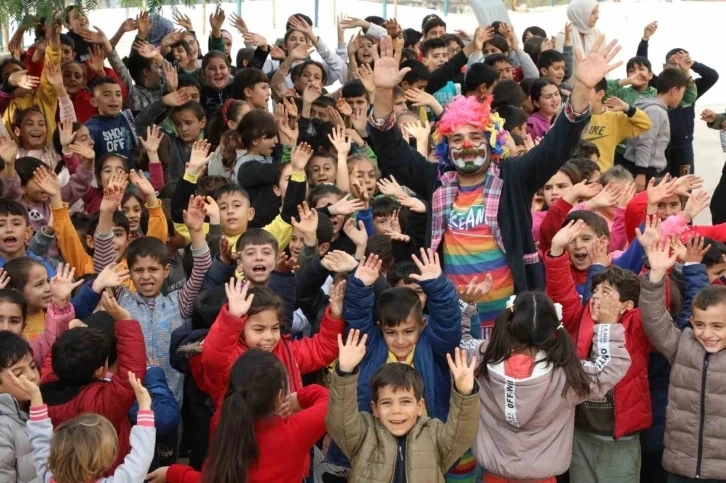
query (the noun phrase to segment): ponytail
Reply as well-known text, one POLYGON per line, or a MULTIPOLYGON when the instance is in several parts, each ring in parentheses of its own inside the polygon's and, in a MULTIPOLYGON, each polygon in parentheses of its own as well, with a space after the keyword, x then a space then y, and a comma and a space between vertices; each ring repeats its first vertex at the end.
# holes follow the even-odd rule
POLYGON ((246 483, 249 466, 259 458, 259 447, 256 440, 255 424, 258 420, 273 417, 281 397, 288 393, 286 370, 281 361, 272 353, 254 348, 246 351, 237 361, 230 372, 228 389, 221 410, 220 422, 214 434, 207 463, 202 475, 202 483, 246 483))

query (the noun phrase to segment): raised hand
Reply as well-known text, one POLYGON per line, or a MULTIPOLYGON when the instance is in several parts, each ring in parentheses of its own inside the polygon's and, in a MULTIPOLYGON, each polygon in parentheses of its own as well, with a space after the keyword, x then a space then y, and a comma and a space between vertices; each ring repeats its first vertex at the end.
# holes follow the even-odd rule
POLYGON ((482 282, 478 283, 478 277, 473 277, 467 286, 464 286, 457 289, 458 294, 460 299, 469 304, 474 304, 485 295, 490 292, 493 285, 493 281, 491 273, 488 273, 482 282))
POLYGON ((305 20, 300 17, 291 16, 289 19, 291 29, 299 31, 306 35, 310 42, 314 43, 318 43, 318 38, 315 34, 312 28, 305 20))
POLYGON ((653 243, 661 241, 662 233, 660 227, 661 222, 657 215, 646 215, 643 231, 638 228, 635 231, 637 240, 644 249, 653 243))
POLYGON ((644 33, 642 39, 644 41, 649 41, 650 37, 656 33, 658 27, 658 23, 659 22, 655 21, 646 25, 644 29, 644 33))
POLYGON ((137 37, 140 39, 147 39, 152 25, 152 20, 150 16, 148 11, 141 11, 137 18, 136 18, 138 33, 137 37))
POLYGON ((672 268, 675 263, 677 256, 676 252, 670 253, 670 245, 665 241, 658 241, 656 240, 647 246, 644 246, 650 268, 650 282, 657 282, 661 280, 670 268, 672 268))
POLYGON ((372 286, 379 277, 382 264, 382 262, 376 254, 370 254, 367 258, 359 263, 354 276, 359 279, 366 287, 372 286))
POLYGON ((44 165, 35 170, 34 175, 32 180, 36 186, 44 192, 50 197, 59 196, 61 189, 60 181, 55 172, 48 170, 44 165))
POLYGON ((117 300, 114 297, 108 289, 102 293, 101 302, 102 307, 115 321, 126 320, 132 320, 129 312, 118 304, 117 300))
POLYGON ((433 280, 437 278, 443 273, 440 265, 438 253, 433 251, 429 248, 427 249, 421 248, 420 251, 421 255, 421 259, 412 254, 412 259, 419 269, 420 273, 421 274, 411 273, 410 278, 418 282, 429 280, 433 280))
POLYGON ((699 189, 703 186, 703 178, 699 176, 690 174, 676 178, 676 190, 675 194, 682 196, 689 197, 692 190, 699 189))
POLYGON ((669 174, 666 174, 656 186, 655 182, 655 178, 651 178, 646 189, 648 204, 655 206, 667 198, 672 196, 676 193, 677 185, 677 179, 671 179, 669 174))
POLYGON ((411 102, 413 107, 417 107, 430 106, 437 102, 434 96, 422 90, 417 88, 412 88, 414 89, 409 89, 404 92, 405 97, 407 101, 411 102))
POLYGON ((602 189, 602 185, 596 182, 592 183, 586 180, 583 180, 572 187, 563 197, 565 201, 572 205, 576 204, 581 200, 589 200, 596 196, 602 189))
POLYGON ((618 111, 626 113, 630 110, 630 105, 624 101, 616 97, 609 97, 603 103, 609 110, 614 111, 618 111))
POLYGON ((343 302, 345 293, 346 281, 342 280, 337 283, 332 285, 330 292, 329 302, 331 311, 331 315, 337 318, 341 318, 343 313, 343 302))
POLYGON ((404 129, 406 133, 410 136, 414 137, 417 141, 421 142, 428 141, 431 132, 432 126, 427 119, 423 124, 419 119, 410 123, 405 124, 404 129))
POLYGON ((611 183, 605 187, 595 196, 585 203, 588 210, 592 211, 604 208, 617 206, 618 200, 623 190, 618 185, 611 183))
POLYGON ((636 194, 637 188, 634 182, 628 182, 624 188, 618 200, 618 207, 622 208, 626 208, 627 204, 631 201, 636 194))
POLYGON ((129 175, 129 180, 147 199, 155 194, 155 190, 148 179, 144 175, 141 171, 130 170, 129 175))
POLYGON ((128 268, 117 272, 118 267, 118 263, 111 263, 100 272, 94 280, 91 286, 92 290, 97 293, 101 293, 108 288, 116 288, 127 282, 130 277, 128 268))
POLYGON ((698 214, 710 205, 710 195, 705 191, 701 191, 694 193, 689 197, 683 210, 683 216, 686 220, 688 222, 692 221, 698 214))
POLYGON ((392 175, 390 178, 382 178, 377 181, 377 185, 379 190, 382 194, 396 198, 402 198, 407 196, 407 195, 401 186, 392 175))
POLYGON ((329 206, 328 210, 331 216, 341 215, 346 216, 358 211, 365 209, 365 204, 360 199, 354 198, 350 198, 346 196, 342 198, 337 202, 329 206))
POLYGON ((293 217, 291 221, 293 227, 303 233, 304 237, 310 237, 315 239, 318 225, 318 214, 317 210, 309 208, 307 202, 303 201, 303 205, 298 205, 298 221, 293 217))
POLYGON ((301 61, 307 58, 315 51, 315 47, 311 43, 307 43, 297 47, 290 52, 289 53, 289 57, 294 61, 301 61))
POLYGON ((78 32, 79 36, 81 36, 86 43, 93 44, 101 45, 106 43, 108 39, 104 32, 99 28, 97 26, 93 26, 94 32, 89 29, 83 29, 78 32))
POLYGON ((278 255, 276 262, 275 271, 279 273, 290 273, 294 271, 300 267, 297 264, 297 258, 293 256, 288 256, 283 252, 278 255))
POLYGON ((467 362, 468 355, 466 351, 457 347, 455 350, 455 355, 453 359, 450 353, 446 354, 447 361, 452 374, 456 390, 463 395, 470 395, 474 388, 474 374, 476 366, 476 360, 473 356, 469 362, 467 362))
POLYGON ((622 48, 617 45, 617 40, 614 40, 603 48, 605 40, 605 36, 601 35, 594 44, 590 52, 585 55, 579 48, 575 51, 577 68, 575 74, 576 80, 586 88, 593 89, 602 78, 608 73, 621 65, 623 61, 611 62, 622 48))
POLYGON ((421 200, 415 197, 405 196, 398 199, 398 201, 401 206, 409 208, 410 211, 414 213, 426 213, 426 204, 421 200))
POLYGON ((373 80, 376 88, 381 89, 392 89, 401 83, 403 78, 410 70, 410 68, 399 69, 399 63, 393 57, 393 48, 391 36, 386 36, 380 40, 380 48, 381 56, 375 63, 373 80))
POLYGON ((152 126, 147 126, 146 138, 139 136, 139 141, 142 145, 147 153, 154 152, 158 152, 159 146, 161 141, 164 136, 164 132, 160 130, 156 124, 152 126))
POLYGON ((72 143, 68 147, 71 152, 84 160, 94 160, 95 156, 95 151, 90 147, 84 144, 72 143))
POLYGON ((563 253, 568 245, 581 233, 584 228, 585 224, 583 220, 571 220, 567 225, 558 231, 552 239, 550 253, 554 257, 558 257, 563 253))
POLYGON ((612 293, 604 293, 598 300, 593 309, 594 315, 599 324, 616 324, 620 314, 620 306, 618 298, 612 293))
POLYGON ((172 11, 172 18, 174 22, 181 27, 188 31, 194 31, 193 25, 190 18, 186 15, 181 13, 176 10, 172 11))
POLYGON ((358 221, 357 227, 356 227, 354 218, 350 218, 344 223, 343 230, 346 235, 353 242, 356 247, 364 247, 367 245, 368 237, 363 221, 358 221))
POLYGON ((374 72, 370 64, 362 64, 358 69, 358 76, 364 87, 369 94, 374 94, 376 86, 374 79, 374 72))
POLYGON ((348 117, 352 115, 353 111, 351 106, 346 102, 344 98, 340 97, 336 103, 336 105, 337 109, 342 116, 348 117))
POLYGON ((183 220, 190 232, 202 232, 204 221, 204 211, 206 206, 204 198, 201 196, 192 196, 190 197, 187 209, 183 211, 183 220))
POLYGON ((165 106, 172 107, 177 107, 181 106, 185 104, 191 100, 191 94, 185 89, 183 90, 178 90, 171 92, 167 94, 162 97, 162 101, 165 106))
POLYGON ((140 56, 149 59, 154 59, 161 55, 161 46, 155 47, 151 44, 147 42, 134 42, 132 48, 138 52, 140 56))
POLYGON ((139 411, 147 411, 151 409, 151 405, 152 401, 151 397, 147 389, 143 385, 142 381, 136 377, 136 375, 132 371, 128 371, 128 376, 129 382, 134 390, 138 403, 138 407, 139 411))
POLYGON ((234 26, 237 30, 244 34, 244 33, 248 32, 248 28, 246 23, 243 18, 239 16, 235 13, 232 13, 230 17, 230 24, 234 26))
POLYGON ((44 65, 44 70, 46 78, 49 84, 57 90, 61 90, 62 89, 65 93, 65 88, 63 82, 62 74, 59 66, 55 64, 49 62, 44 65))
POLYGON ((91 45, 89 49, 89 57, 87 61, 88 68, 98 76, 101 77, 107 76, 104 68, 104 64, 106 57, 106 52, 98 45, 91 45))
POLYGON ((125 33, 131 32, 137 30, 138 26, 138 21, 137 23, 136 19, 131 18, 127 18, 124 22, 121 23, 118 30, 125 33))
POLYGON ((321 263, 327 271, 339 273, 345 273, 349 272, 357 267, 359 262, 351 255, 346 252, 339 250, 334 250, 327 253, 321 261, 321 263))
POLYGON ((248 294, 250 283, 243 283, 242 280, 231 278, 229 282, 225 284, 225 290, 228 301, 230 314, 236 317, 241 317, 247 314, 253 300, 254 294, 248 294))
POLYGON ((1 266, 0 269, 0 289, 3 289, 7 287, 10 281, 10 278, 8 274, 4 270, 1 266))
POLYGON ((591 246, 587 248, 588 254, 593 265, 596 264, 602 265, 606 267, 610 266, 612 261, 612 256, 608 254, 608 240, 596 240, 591 246))
POLYGON ((128 184, 128 175, 124 172, 119 171, 119 172, 113 174, 109 180, 107 187, 104 190, 104 195, 100 206, 100 210, 112 213, 118 210, 124 193, 128 184))
POLYGON ((342 156, 347 157, 348 153, 349 153, 351 148, 350 143, 351 142, 350 137, 346 135, 345 128, 341 126, 334 126, 331 134, 328 134, 328 138, 337 152, 338 156, 342 156))
POLYGON ((7 164, 14 165, 17 157, 18 151, 18 147, 15 141, 14 141, 8 136, 0 137, 0 158, 7 164))
POLYGON ((244 32, 243 36, 245 43, 249 43, 254 45, 259 48, 264 49, 268 44, 267 39, 263 36, 259 34, 248 32, 244 32))
POLYGON ((299 172, 304 171, 307 164, 311 158, 313 153, 312 147, 308 144, 303 142, 293 148, 291 154, 291 164, 293 168, 293 171, 297 171, 299 172))
POLYGON ((219 7, 211 14, 210 13, 209 21, 213 36, 213 37, 217 38, 221 36, 221 32, 226 16, 224 10, 219 7))
POLYGON ((684 257, 682 259, 683 263, 701 263, 704 256, 711 248, 710 244, 704 246, 705 241, 704 237, 696 235, 688 241, 684 257))
POLYGON ((50 285, 51 295, 55 304, 59 307, 63 307, 68 303, 71 294, 73 290, 84 283, 83 279, 73 282, 73 278, 76 270, 68 264, 61 263, 58 267, 56 275, 50 279, 50 285))
POLYGON ((717 118, 717 114, 713 111, 709 109, 705 109, 701 114, 701 120, 705 121, 710 124, 715 122, 717 118))
POLYGON ((11 86, 18 87, 30 90, 36 89, 40 83, 40 77, 28 75, 28 69, 14 72, 8 77, 7 81, 11 86))
POLYGON ((339 349, 338 366, 341 372, 352 373, 365 356, 366 348, 367 334, 361 335, 359 329, 353 329, 348 332, 347 338, 344 344, 342 334, 338 334, 338 345, 339 349))
POLYGON ((211 146, 206 140, 199 140, 194 142, 191 153, 189 162, 186 170, 191 174, 200 175, 203 168, 205 168, 213 155, 209 153, 211 146))
POLYGON ((59 125, 59 140, 62 147, 66 147, 70 145, 75 140, 76 134, 73 130, 73 122, 67 119, 62 121, 59 125))
MULTIPOLYGON (((205 202, 204 213, 209 219, 210 224, 216 225, 220 223, 220 209, 214 198, 210 196, 205 196, 205 202)), ((226 239, 226 237, 222 237, 222 239, 226 239)))

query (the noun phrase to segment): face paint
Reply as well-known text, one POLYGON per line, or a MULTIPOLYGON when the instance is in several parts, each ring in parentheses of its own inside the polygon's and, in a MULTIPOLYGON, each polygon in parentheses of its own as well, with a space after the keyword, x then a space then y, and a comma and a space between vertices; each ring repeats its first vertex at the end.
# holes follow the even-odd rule
POLYGON ((475 173, 488 164, 488 157, 489 153, 487 145, 483 142, 476 146, 474 146, 467 142, 460 148, 450 148, 450 156, 456 170, 463 174, 471 174, 475 173))

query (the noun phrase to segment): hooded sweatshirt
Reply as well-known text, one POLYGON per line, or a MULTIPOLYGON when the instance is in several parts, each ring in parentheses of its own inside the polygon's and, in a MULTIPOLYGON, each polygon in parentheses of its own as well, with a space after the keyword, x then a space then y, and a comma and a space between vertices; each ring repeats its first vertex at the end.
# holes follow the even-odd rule
POLYGON ((0 481, 9 482, 27 483, 40 481, 36 476, 36 471, 33 466, 32 451, 26 424, 29 417, 27 411, 21 408, 17 400, 9 394, 3 392, 0 396, 0 481))
MULTIPOLYGON (((488 380, 482 375, 477 378, 480 388, 481 410, 477 438, 474 446, 478 462, 494 475, 517 480, 543 479, 564 473, 569 467, 571 462, 575 406, 586 399, 569 390, 563 395, 566 384, 566 375, 563 369, 554 367, 544 362, 545 352, 539 352, 530 376, 521 378, 510 377, 505 369, 506 362, 488 365, 488 380)), ((626 373, 630 365, 630 358, 625 348, 624 328, 618 324, 601 324, 594 327, 593 348, 599 357, 591 361, 582 361, 583 367, 590 380, 590 397, 603 397, 626 373)), ((487 340, 473 351, 479 357, 486 350, 487 340)), ((564 330, 559 336, 568 337, 564 330)))
POLYGON ((649 116, 652 126, 646 132, 628 141, 625 154, 625 158, 636 165, 636 174, 644 174, 649 167, 661 171, 667 167, 665 152, 670 140, 670 126, 667 107, 659 98, 642 98, 635 102, 635 107, 643 110, 649 116))

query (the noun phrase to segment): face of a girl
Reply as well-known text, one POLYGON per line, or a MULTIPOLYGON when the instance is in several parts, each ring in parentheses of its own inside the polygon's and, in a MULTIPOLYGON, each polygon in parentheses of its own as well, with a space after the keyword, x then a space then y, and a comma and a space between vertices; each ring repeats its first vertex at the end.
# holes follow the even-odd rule
POLYGON ((123 159, 116 157, 108 157, 105 161, 100 173, 100 182, 101 188, 105 189, 108 185, 109 180, 111 176, 118 172, 125 171, 125 163, 123 159))
POLYGON ((680 198, 678 195, 674 195, 661 201, 657 206, 657 213, 661 221, 665 221, 669 216, 673 216, 679 214, 682 210, 682 206, 680 198))
POLYGON ((292 165, 288 162, 281 171, 280 178, 277 185, 273 186, 273 190, 276 196, 280 197, 283 202, 285 198, 286 192, 292 172, 292 165))
POLYGON ((32 150, 43 149, 46 144, 46 138, 47 130, 45 118, 42 114, 35 112, 30 112, 24 116, 22 123, 16 130, 16 135, 19 139, 22 148, 32 150))
POLYGON ((298 82, 302 87, 302 89, 310 83, 312 83, 320 88, 324 88, 323 76, 323 72, 321 68, 317 65, 313 64, 308 64, 305 68, 302 73, 298 82))
POLYGON ((277 312, 273 310, 263 310, 262 312, 249 316, 246 321, 243 331, 244 341, 249 348, 258 348, 269 352, 273 351, 278 344, 281 338, 281 334, 279 316, 277 312))
POLYGON ((567 194, 573 185, 569 177, 564 172, 559 171, 544 185, 544 198, 547 205, 551 207, 561 198, 567 194))
POLYGON ((215 89, 220 90, 224 89, 227 85, 229 81, 229 68, 225 59, 216 57, 210 59, 204 71, 205 80, 207 84, 215 89))
POLYGON ((376 188, 376 171, 374 166, 369 160, 359 160, 354 163, 350 173, 351 177, 358 178, 366 189, 370 198, 374 195, 376 188))
POLYGON ((9 301, 0 301, 0 331, 9 331, 14 333, 17 335, 22 336, 24 325, 24 320, 21 306, 18 305, 9 301))
POLYGON ((181 44, 172 50, 173 55, 174 59, 178 61, 180 64, 185 65, 187 64, 189 58, 186 50, 181 44))
POLYGON ((189 58, 195 59, 199 57, 198 56, 199 51, 197 42, 195 36, 188 33, 184 35, 183 39, 188 43, 190 47, 189 58))
MULTIPOLYGON (((341 199, 339 195, 333 194, 329 194, 318 199, 315 204, 315 208, 321 208, 333 204, 337 203, 341 199)), ((334 230, 334 234, 338 234, 342 228, 345 218, 343 215, 336 215, 330 217, 334 230)))
POLYGON ((497 53, 503 53, 500 49, 491 43, 485 43, 484 45, 483 52, 485 57, 492 54, 497 53))
POLYGON ((140 222, 142 211, 142 206, 138 199, 134 196, 131 196, 122 206, 122 211, 127 217, 129 221, 129 225, 130 231, 134 234, 138 232, 140 226, 140 222))
POLYGON ((225 53, 228 57, 230 54, 232 45, 232 41, 224 37, 223 39, 225 51, 225 53))
POLYGON ((540 100, 533 103, 538 108, 540 112, 546 116, 551 116, 557 113, 561 104, 561 98, 559 88, 554 85, 546 85, 541 91, 540 100))
POLYGON ((74 142, 88 147, 93 148, 95 144, 93 139, 90 135, 89 131, 85 125, 81 125, 76 131, 76 136, 74 142))
POLYGON ((23 289, 23 293, 28 303, 28 313, 31 314, 46 309, 51 299, 51 294, 47 270, 44 266, 37 264, 33 264, 29 274, 28 279, 23 289))
POLYGON ((312 177, 312 186, 314 187, 323 183, 335 183, 337 172, 337 168, 333 159, 326 157, 313 157, 310 161, 310 170, 312 177))
POLYGON ((592 11, 589 18, 589 27, 591 28, 595 27, 596 24, 599 18, 599 5, 597 5, 592 11))
POLYGON ((359 63, 363 63, 370 64, 374 58, 374 54, 377 49, 375 42, 368 38, 364 37, 361 42, 360 47, 357 54, 357 59, 359 63))
POLYGON ((179 138, 185 143, 190 144, 198 140, 200 135, 206 124, 206 118, 202 117, 200 120, 193 111, 189 109, 185 109, 180 111, 175 111, 172 116, 172 120, 179 138))
POLYGON ((288 53, 298 47, 307 43, 307 39, 305 35, 301 32, 297 31, 292 31, 287 40, 285 44, 288 53))
POLYGON ((75 62, 71 62, 64 65, 62 70, 63 82, 68 94, 72 96, 79 92, 85 86, 84 70, 82 66, 75 62))

